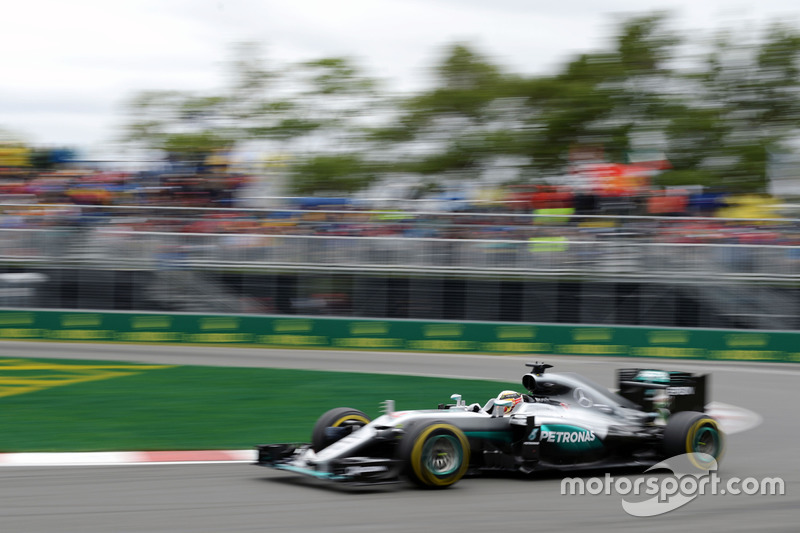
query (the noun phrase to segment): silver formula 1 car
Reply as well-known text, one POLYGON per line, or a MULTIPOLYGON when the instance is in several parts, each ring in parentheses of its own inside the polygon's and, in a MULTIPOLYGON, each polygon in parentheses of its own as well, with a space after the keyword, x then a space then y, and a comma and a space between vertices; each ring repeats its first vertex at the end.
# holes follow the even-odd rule
POLYGON ((689 453, 699 469, 721 459, 724 437, 717 421, 705 413, 707 376, 647 369, 618 369, 618 392, 611 391, 578 374, 546 372, 552 366, 535 362, 521 380, 527 394, 505 393, 482 404, 468 404, 457 394, 451 395, 452 404, 441 404, 433 410, 396 411, 392 401, 385 402, 384 414, 373 420, 361 411, 345 407, 329 410, 317 420, 309 444, 268 444, 258 446, 257 464, 337 482, 365 484, 395 482, 406 478, 426 488, 445 488, 467 475, 496 471, 531 473, 552 470, 571 471, 628 467, 645 469, 666 458, 689 453))

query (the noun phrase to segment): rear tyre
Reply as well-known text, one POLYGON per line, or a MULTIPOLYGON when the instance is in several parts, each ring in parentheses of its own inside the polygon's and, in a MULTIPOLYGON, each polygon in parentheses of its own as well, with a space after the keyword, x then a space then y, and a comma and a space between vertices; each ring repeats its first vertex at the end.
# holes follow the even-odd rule
POLYGON ((427 488, 445 488, 455 483, 463 477, 469 465, 470 449, 467 438, 459 428, 442 421, 412 426, 399 445, 398 454, 405 465, 406 473, 411 481, 420 486, 427 488))
POLYGON ((339 440, 357 429, 366 425, 371 421, 369 417, 361 411, 352 408, 344 407, 331 409, 319 417, 313 429, 311 442, 313 451, 317 452, 339 440), (340 431, 330 431, 329 428, 340 428, 340 431))
POLYGON ((697 467, 703 470, 707 470, 715 463, 699 453, 712 457, 716 462, 720 461, 724 451, 724 435, 718 423, 714 418, 699 412, 686 411, 676 413, 669 418, 663 437, 663 449, 666 456, 671 457, 684 454, 691 454, 688 459, 697 467))

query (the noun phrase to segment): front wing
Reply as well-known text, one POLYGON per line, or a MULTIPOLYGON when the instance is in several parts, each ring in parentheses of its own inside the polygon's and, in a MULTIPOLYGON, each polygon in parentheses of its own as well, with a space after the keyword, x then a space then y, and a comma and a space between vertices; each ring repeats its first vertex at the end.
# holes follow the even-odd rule
POLYGON ((346 457, 326 463, 322 469, 314 460, 314 453, 309 444, 267 444, 257 446, 257 465, 304 475, 322 480, 355 485, 368 485, 399 482, 402 468, 402 461, 396 459, 375 457, 346 457))

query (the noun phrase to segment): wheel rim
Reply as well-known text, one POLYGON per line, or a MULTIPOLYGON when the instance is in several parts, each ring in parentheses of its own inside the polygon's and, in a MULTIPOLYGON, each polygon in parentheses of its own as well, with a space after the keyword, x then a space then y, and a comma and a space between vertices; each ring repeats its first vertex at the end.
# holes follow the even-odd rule
MULTIPOLYGON (((718 455, 719 449, 719 434, 716 429, 710 426, 703 426, 697 430, 692 447, 694 453, 705 454, 714 458, 718 455)), ((707 460, 703 462, 711 462, 707 460)))
POLYGON ((461 465, 463 456, 460 444, 457 439, 449 435, 440 435, 431 438, 425 445, 423 451, 423 455, 426 468, 433 474, 437 476, 446 476, 458 470, 461 465))

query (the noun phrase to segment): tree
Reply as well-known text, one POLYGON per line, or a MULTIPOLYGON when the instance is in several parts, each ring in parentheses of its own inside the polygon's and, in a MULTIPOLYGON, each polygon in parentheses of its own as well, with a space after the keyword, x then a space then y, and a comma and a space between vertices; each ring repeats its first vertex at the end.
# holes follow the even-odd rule
POLYGON ((123 139, 128 142, 163 151, 174 159, 197 162, 216 151, 230 149, 249 138, 257 137, 275 125, 276 119, 287 110, 267 98, 266 93, 277 74, 266 67, 258 46, 254 43, 241 43, 234 46, 232 59, 228 63, 228 86, 219 94, 202 94, 178 91, 145 91, 134 96, 127 104, 126 109, 130 118, 125 127, 123 139))
POLYGON ((667 15, 658 13, 629 19, 620 24, 618 35, 612 40, 613 46, 610 50, 581 54, 567 64, 564 69, 553 77, 529 80, 524 93, 532 110, 530 127, 536 133, 526 149, 533 167, 545 172, 557 172, 569 164, 569 151, 576 146, 602 146, 608 158, 616 162, 625 162, 636 141, 663 127, 663 110, 667 104, 663 91, 666 81, 673 75, 669 65, 675 47, 681 40, 665 28, 667 15))
POLYGON ((511 93, 513 77, 465 44, 457 43, 446 48, 443 58, 433 69, 435 85, 431 90, 412 95, 399 103, 396 119, 390 126, 373 128, 370 138, 379 145, 392 147, 387 152, 397 170, 428 176, 438 181, 445 177, 460 179, 472 179, 478 177, 503 155, 517 152, 509 146, 519 139, 513 132, 522 126, 519 116, 522 102, 511 93))
POLYGON ((671 76, 667 64, 678 38, 664 29, 665 15, 657 14, 630 19, 623 24, 612 50, 578 55, 554 76, 526 77, 508 74, 464 43, 449 46, 442 61, 434 68, 436 87, 406 99, 395 127, 374 130, 372 138, 388 143, 426 146, 425 153, 401 164, 405 170, 438 177, 450 175, 462 178, 476 178, 500 161, 515 167, 521 176, 534 177, 563 172, 569 163, 569 151, 576 145, 603 145, 610 159, 623 161, 631 148, 631 138, 664 126, 658 111, 667 105, 661 94, 663 79, 671 76))
POLYGON ((684 77, 692 90, 685 91, 682 102, 671 109, 673 116, 667 129, 669 144, 668 155, 675 169, 661 178, 662 183, 684 182, 690 173, 701 174, 706 178, 698 183, 745 191, 765 191, 767 182, 767 169, 770 151, 779 150, 791 139, 796 137, 800 108, 797 92, 800 87, 800 70, 797 63, 800 58, 800 33, 783 25, 772 25, 756 43, 749 42, 740 35, 726 32, 714 41, 699 73, 684 77))
POLYGON ((673 168, 658 178, 662 185, 696 184, 763 191, 769 153, 786 149, 787 141, 796 138, 800 114, 800 65, 800 34, 793 28, 775 24, 753 43, 731 32, 713 42, 704 58, 690 69, 682 68, 691 58, 677 54, 686 38, 670 29, 666 13, 651 13, 622 20, 605 48, 576 55, 550 76, 524 76, 510 73, 465 42, 449 45, 433 68, 433 87, 392 99, 348 58, 324 58, 279 68, 267 68, 255 44, 240 45, 231 61, 227 88, 219 93, 201 94, 151 90, 131 101, 127 138, 187 160, 199 160, 211 152, 254 142, 291 155, 293 192, 303 194, 349 192, 362 188, 385 174, 416 174, 429 184, 483 178, 502 166, 519 180, 536 180, 568 171, 572 150, 581 146, 600 147, 608 162, 628 162, 631 153, 642 148, 665 153, 673 168))
MULTIPOLYGON (((332 184, 313 181, 314 174, 324 181, 342 170, 342 161, 354 162, 362 159, 360 142, 365 127, 358 121, 366 117, 379 99, 374 82, 363 75, 350 60, 343 58, 326 58, 273 69, 268 68, 256 43, 244 43, 234 47, 233 58, 228 64, 227 87, 218 93, 201 94, 176 91, 149 91, 138 94, 127 105, 129 120, 125 128, 125 141, 162 151, 176 161, 200 162, 213 153, 255 143, 264 151, 290 152, 297 167, 314 171, 295 186, 295 191, 332 190, 332 184), (320 169, 326 162, 332 165, 329 173, 320 169)), ((355 183, 366 184, 352 179, 335 183, 348 183, 346 190, 352 191, 355 183)), ((368 179, 371 174, 360 173, 361 180, 368 179)))
POLYGON ((290 171, 292 178, 292 191, 298 195, 337 194, 349 194, 364 188, 375 176, 370 165, 355 154, 326 154, 322 155, 314 155, 304 158, 293 165, 290 171))

